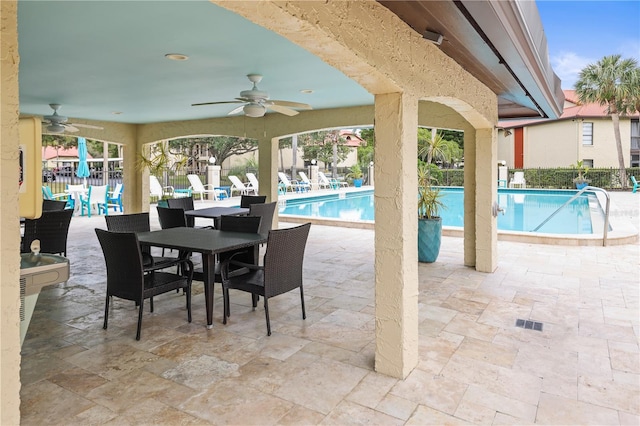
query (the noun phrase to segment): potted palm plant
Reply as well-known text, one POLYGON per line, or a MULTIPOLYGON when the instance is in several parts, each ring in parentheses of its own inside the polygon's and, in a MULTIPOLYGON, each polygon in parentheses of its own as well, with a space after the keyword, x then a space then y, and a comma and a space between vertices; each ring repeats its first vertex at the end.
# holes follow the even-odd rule
POLYGON ((361 168, 359 164, 357 163, 350 168, 350 172, 345 176, 349 179, 352 179, 354 187, 361 187, 363 182, 363 173, 361 168))
POLYGON ((439 189, 433 186, 435 179, 432 174, 432 168, 437 168, 434 164, 420 163, 418 170, 418 260, 421 262, 433 263, 437 259, 440 250, 442 230, 442 219, 439 215, 440 208, 446 208, 441 199, 442 195, 439 189))
POLYGON ((584 165, 582 159, 575 164, 571 167, 578 170, 578 176, 573 179, 573 181, 577 189, 582 189, 587 186, 590 182, 590 180, 586 178, 589 169, 584 165))

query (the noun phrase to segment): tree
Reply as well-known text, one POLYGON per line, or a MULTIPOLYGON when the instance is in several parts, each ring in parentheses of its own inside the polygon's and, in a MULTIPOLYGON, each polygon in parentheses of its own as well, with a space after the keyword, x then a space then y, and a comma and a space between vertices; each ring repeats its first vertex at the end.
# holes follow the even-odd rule
POLYGON ((207 137, 193 137, 176 139, 169 141, 168 147, 170 154, 175 154, 179 153, 186 156, 188 164, 196 165, 200 155, 200 148, 206 147, 209 157, 215 157, 217 164, 222 164, 225 159, 235 155, 241 155, 258 150, 258 142, 253 139, 241 137, 227 136, 209 136, 207 137))
MULTIPOLYGON (((303 134, 298 136, 298 145, 303 146, 303 158, 308 161, 315 159, 324 163, 325 169, 328 164, 335 163, 335 165, 345 160, 350 152, 350 148, 345 145, 346 140, 340 136, 340 130, 332 130, 330 131, 322 131, 303 134)), ((333 166, 332 171, 335 178, 337 168, 333 166)))
POLYGON ((581 103, 596 103, 607 107, 606 112, 611 116, 616 144, 622 189, 627 189, 627 179, 621 140, 619 120, 620 115, 625 115, 636 111, 640 97, 640 70, 635 59, 621 59, 621 55, 612 55, 604 57, 594 64, 590 64, 580 71, 579 77, 575 85, 576 95, 581 103))

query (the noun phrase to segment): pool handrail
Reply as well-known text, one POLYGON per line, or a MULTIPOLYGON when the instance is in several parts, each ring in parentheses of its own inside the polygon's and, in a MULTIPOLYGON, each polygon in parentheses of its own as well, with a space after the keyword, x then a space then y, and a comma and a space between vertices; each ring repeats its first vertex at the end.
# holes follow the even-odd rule
POLYGON ((609 225, 609 221, 610 199, 609 193, 605 190, 598 187, 587 186, 583 188, 555 211, 534 229, 530 232, 535 232, 539 229, 552 218, 562 209, 580 196, 586 191, 599 191, 605 194, 606 200, 605 216, 603 234, 603 246, 606 246, 607 237, 609 225))

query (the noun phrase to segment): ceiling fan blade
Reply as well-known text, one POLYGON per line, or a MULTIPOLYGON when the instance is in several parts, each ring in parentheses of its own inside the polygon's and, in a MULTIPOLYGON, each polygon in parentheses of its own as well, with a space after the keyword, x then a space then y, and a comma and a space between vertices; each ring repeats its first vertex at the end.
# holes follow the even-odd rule
POLYGON ((266 104, 265 102, 265 107, 282 114, 289 116, 294 116, 299 114, 299 112, 287 107, 279 105, 271 104, 266 104))
POLYGON ((65 131, 74 132, 78 132, 79 130, 75 125, 69 124, 64 124, 65 131))
POLYGON ((268 102, 272 104, 277 105, 288 107, 296 108, 300 109, 311 110, 312 108, 310 105, 303 103, 279 100, 269 100, 268 102))
POLYGON ((103 130, 105 128, 98 126, 91 125, 76 123, 68 123, 64 125, 67 126, 72 126, 91 129, 103 130))
POLYGON ((238 107, 229 112, 227 115, 231 115, 236 114, 243 111, 244 105, 242 105, 238 107))
POLYGON ((235 100, 233 101, 219 101, 211 102, 199 103, 191 104, 191 106, 201 106, 210 105, 221 104, 238 103, 245 102, 240 100, 235 100))

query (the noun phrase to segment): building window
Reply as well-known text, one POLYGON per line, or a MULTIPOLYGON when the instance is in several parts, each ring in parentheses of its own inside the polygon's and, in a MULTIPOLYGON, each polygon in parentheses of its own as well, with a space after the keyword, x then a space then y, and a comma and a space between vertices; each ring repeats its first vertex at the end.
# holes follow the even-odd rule
POLYGON ((631 155, 631 167, 640 167, 640 155, 636 155, 635 154, 631 155))
POLYGON ((636 119, 634 121, 632 118, 631 123, 631 149, 634 150, 640 150, 640 121, 636 119))
POLYGON ((583 122, 582 125, 582 136, 583 140, 582 143, 584 145, 593 145, 593 123, 591 122, 583 122))
POLYGON ((592 159, 583 159, 583 167, 592 168, 594 167, 594 160, 592 159))

